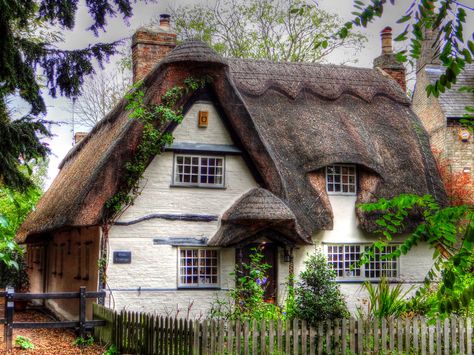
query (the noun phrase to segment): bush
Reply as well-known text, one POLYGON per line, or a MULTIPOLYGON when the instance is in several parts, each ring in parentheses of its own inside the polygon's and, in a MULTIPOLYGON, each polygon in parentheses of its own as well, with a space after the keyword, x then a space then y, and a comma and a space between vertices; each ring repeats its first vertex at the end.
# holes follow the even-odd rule
POLYGON ((335 281, 335 273, 328 265, 326 257, 320 252, 316 252, 305 261, 305 270, 300 273, 298 282, 295 287, 295 316, 300 319, 305 320, 313 326, 318 322, 328 319, 344 318, 350 316, 338 285, 335 281))
POLYGON ((73 342, 72 344, 75 346, 82 347, 92 346, 94 343, 94 338, 91 336, 90 336, 86 338, 81 337, 77 337, 73 342))
POLYGON ((15 345, 21 349, 26 350, 30 350, 34 349, 34 346, 30 339, 26 337, 22 336, 17 336, 15 340, 15 345))
POLYGON ((387 278, 382 278, 379 284, 375 286, 369 281, 364 282, 363 287, 367 290, 368 294, 367 314, 365 314, 361 308, 358 309, 359 313, 359 317, 366 318, 375 318, 380 319, 388 317, 400 317, 406 310, 407 302, 406 297, 413 288, 411 286, 408 290, 404 291, 402 285, 398 284, 394 286, 390 286, 387 278))

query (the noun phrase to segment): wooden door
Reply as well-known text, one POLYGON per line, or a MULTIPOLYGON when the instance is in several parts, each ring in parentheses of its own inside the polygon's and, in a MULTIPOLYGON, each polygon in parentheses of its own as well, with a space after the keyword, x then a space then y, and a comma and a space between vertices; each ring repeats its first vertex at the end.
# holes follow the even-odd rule
MULTIPOLYGON (((236 264, 238 265, 242 263, 249 264, 250 262, 250 255, 255 251, 252 249, 259 247, 263 249, 261 251, 264 257, 262 263, 270 265, 270 267, 267 271, 267 280, 265 288, 265 300, 268 302, 276 303, 277 299, 277 253, 278 249, 276 245, 272 243, 265 243, 263 244, 250 244, 236 250, 236 264)), ((248 270, 241 268, 241 269, 244 274, 248 274, 248 270)))

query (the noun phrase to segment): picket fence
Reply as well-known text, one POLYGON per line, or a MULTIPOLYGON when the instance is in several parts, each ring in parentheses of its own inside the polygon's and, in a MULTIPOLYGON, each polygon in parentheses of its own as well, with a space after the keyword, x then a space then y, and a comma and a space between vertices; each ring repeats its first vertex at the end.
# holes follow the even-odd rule
POLYGON ((95 338, 103 344, 114 344, 120 353, 135 354, 185 355, 192 354, 206 355, 211 354, 287 354, 291 355, 338 354, 435 354, 439 355, 458 354, 473 355, 473 342, 472 319, 455 317, 429 324, 423 318, 363 321, 354 319, 330 320, 319 324, 315 327, 309 327, 304 321, 294 320, 290 322, 277 321, 273 322, 208 320, 201 321, 180 319, 134 312, 117 312, 98 305, 94 305, 94 319, 105 321, 106 325, 94 329, 95 338))

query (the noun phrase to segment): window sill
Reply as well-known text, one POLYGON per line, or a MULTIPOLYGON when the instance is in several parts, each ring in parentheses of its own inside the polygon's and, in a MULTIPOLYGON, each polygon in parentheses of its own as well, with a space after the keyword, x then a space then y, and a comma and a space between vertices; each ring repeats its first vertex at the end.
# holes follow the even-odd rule
POLYGON ((226 187, 224 186, 214 186, 196 185, 184 185, 174 184, 170 184, 170 188, 187 188, 206 189, 213 189, 222 190, 226 190, 226 187))
MULTIPOLYGON (((358 278, 350 279, 339 279, 335 278, 336 283, 347 284, 362 284, 366 282, 377 284, 381 282, 382 278, 372 278, 362 279, 358 278)), ((389 278, 388 281, 389 284, 408 283, 414 283, 412 282, 408 282, 398 278, 389 278)))
POLYGON ((180 290, 221 290, 221 287, 219 286, 209 286, 205 287, 193 286, 178 286, 177 289, 180 290))
POLYGON ((357 196, 357 193, 349 193, 335 192, 331 192, 327 191, 328 196, 346 196, 348 197, 357 196))

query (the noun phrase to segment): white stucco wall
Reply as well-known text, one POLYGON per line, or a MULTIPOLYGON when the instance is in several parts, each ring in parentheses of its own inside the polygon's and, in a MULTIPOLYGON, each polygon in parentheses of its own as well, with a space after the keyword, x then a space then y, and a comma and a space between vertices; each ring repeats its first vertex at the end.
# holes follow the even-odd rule
MULTIPOLYGON (((297 275, 304 269, 304 262, 310 254, 314 253, 318 248, 326 253, 327 244, 370 244, 378 239, 376 236, 365 232, 358 228, 355 208, 356 196, 329 195, 329 197, 334 215, 334 230, 320 231, 313 236, 314 245, 305 247, 298 248, 295 252, 295 274, 297 275)), ((412 249, 408 255, 402 255, 399 259, 399 277, 393 280, 406 283, 403 288, 407 289, 413 287, 413 292, 418 288, 433 265, 432 252, 425 244, 421 244, 412 249)), ((350 311, 355 312, 358 306, 361 306, 367 298, 367 294, 362 287, 363 278, 351 281, 351 280, 339 281, 340 287, 350 311)), ((403 238, 393 241, 394 243, 401 242, 403 238)))
MULTIPOLYGON (((219 295, 223 297, 226 291, 233 283, 233 278, 228 275, 234 270, 235 260, 235 249, 222 249, 220 255, 220 286, 223 290, 177 290, 177 282, 178 248, 170 245, 154 245, 153 240, 157 238, 163 239, 176 237, 211 238, 218 228, 218 221, 207 222, 173 221, 161 219, 151 219, 127 226, 114 225, 109 232, 109 253, 108 286, 112 291, 112 297, 108 298, 106 304, 119 309, 130 309, 163 313, 176 312, 177 309, 185 311, 192 302, 191 312, 193 317, 198 317, 207 311, 211 302, 219 295), (132 264, 114 264, 112 260, 114 251, 132 251, 132 264)), ((154 213, 214 215, 220 216, 244 193, 257 185, 242 157, 237 155, 226 155, 225 160, 225 189, 176 187, 171 186, 174 154, 170 152, 165 152, 154 159, 145 172, 142 182, 142 191, 131 206, 119 217, 118 222, 129 222, 154 213)), ((188 112, 183 121, 174 131, 175 142, 222 144, 233 144, 231 138, 213 105, 203 102, 196 102, 188 112), (209 114, 209 124, 207 128, 197 128, 197 116, 199 110, 207 110, 209 114)))

